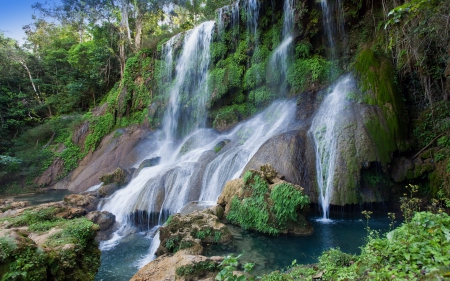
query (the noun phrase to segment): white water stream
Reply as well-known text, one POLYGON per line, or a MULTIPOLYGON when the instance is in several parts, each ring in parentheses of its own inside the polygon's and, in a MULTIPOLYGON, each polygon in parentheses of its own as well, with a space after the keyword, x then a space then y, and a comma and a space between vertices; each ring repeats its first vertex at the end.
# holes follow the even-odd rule
MULTIPOLYGON (((247 163, 265 141, 274 136, 287 130, 295 115, 295 102, 276 102, 263 112, 251 119, 235 127, 232 131, 222 134, 210 129, 205 128, 205 103, 208 98, 206 84, 208 69, 210 62, 210 46, 215 22, 206 22, 183 35, 178 35, 166 42, 162 51, 166 68, 165 73, 165 84, 170 86, 167 90, 169 98, 164 118, 162 131, 154 133, 153 149, 148 154, 147 159, 160 157, 160 164, 142 169, 139 174, 125 187, 121 189, 105 200, 101 208, 114 214, 120 227, 113 235, 112 239, 101 243, 100 248, 106 250, 113 248, 127 235, 136 231, 143 230, 152 233, 155 226, 162 225, 170 215, 179 212, 183 206, 193 201, 217 201, 226 181, 239 177, 247 163), (182 39, 181 55, 176 56, 176 47, 182 39)), ((149 253, 143 260, 147 262, 153 258, 159 240, 155 237, 149 253)))
POLYGON ((332 88, 332 91, 326 97, 322 103, 312 123, 309 133, 313 137, 315 146, 316 158, 316 163, 317 183, 319 190, 319 198, 322 210, 323 222, 328 221, 329 215, 329 208, 333 193, 335 182, 335 170, 338 164, 337 161, 339 157, 339 146, 338 141, 340 132, 339 117, 343 115, 349 102, 345 96, 354 89, 353 78, 349 75, 342 77, 332 88))

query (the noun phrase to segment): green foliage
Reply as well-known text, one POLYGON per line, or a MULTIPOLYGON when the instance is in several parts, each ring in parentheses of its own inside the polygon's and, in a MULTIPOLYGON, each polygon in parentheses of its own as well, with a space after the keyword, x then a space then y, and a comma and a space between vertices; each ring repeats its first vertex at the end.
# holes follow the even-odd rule
POLYGON ((170 251, 176 252, 177 251, 176 247, 176 243, 179 241, 179 237, 170 237, 170 238, 166 240, 165 247, 170 251))
POLYGON ((414 197, 415 193, 417 193, 419 189, 420 188, 416 185, 409 184, 409 185, 405 187, 410 191, 410 195, 408 198, 406 194, 403 195, 405 196, 400 198, 400 208, 403 214, 404 218, 406 222, 410 221, 414 215, 414 214, 420 210, 420 204, 421 200, 417 198, 414 197))
POLYGON ((2 280, 42 280, 42 281, 46 280, 47 274, 46 269, 46 257, 43 251, 39 249, 34 246, 29 245, 21 249, 15 251, 11 256, 14 259, 7 264, 9 268, 6 272, 2 272, 2 280))
POLYGON ((51 208, 45 208, 34 210, 26 210, 19 216, 17 216, 9 220, 12 226, 31 226, 34 224, 36 224, 48 221, 56 221, 57 219, 55 216, 58 210, 53 207, 49 207, 51 208))
POLYGON ((234 104, 230 106, 225 106, 221 108, 217 111, 212 113, 215 117, 213 123, 213 127, 218 129, 222 128, 226 128, 228 125, 236 123, 242 119, 250 115, 250 111, 251 113, 253 108, 246 104, 234 104))
POLYGON ((61 238, 67 238, 72 239, 73 243, 85 248, 89 241, 95 237, 96 231, 99 228, 93 222, 85 218, 79 218, 71 220, 70 224, 68 224, 66 228, 64 228, 61 234, 61 238))
POLYGON ((97 117, 93 117, 91 120, 90 132, 85 141, 85 147, 84 149, 86 153, 92 149, 95 149, 105 135, 108 134, 114 125, 114 116, 110 113, 106 113, 105 115, 97 117))
POLYGON ((64 168, 66 172, 68 172, 74 169, 78 166, 78 161, 81 160, 83 155, 81 149, 77 146, 70 140, 67 140, 65 144, 66 148, 59 154, 56 154, 59 156, 63 159, 64 163, 64 168))
POLYGON ((218 271, 218 267, 215 262, 206 260, 208 261, 206 261, 194 262, 194 263, 183 266, 176 268, 176 275, 179 276, 190 278, 192 278, 205 275, 205 273, 214 272, 218 271))
MULTIPOLYGON (((239 264, 238 260, 242 255, 235 257, 232 255, 230 255, 225 257, 220 266, 222 268, 220 272, 216 275, 215 280, 220 281, 251 281, 255 279, 252 277, 247 277, 246 275, 242 275, 238 276, 233 273, 237 270, 239 264)), ((246 273, 250 273, 253 268, 254 264, 250 263, 248 263, 243 266, 245 274, 246 273)))
POLYGON ((217 232, 214 232, 214 239, 213 239, 216 243, 220 241, 222 234, 223 233, 219 231, 215 231, 217 232))
POLYGON ((241 199, 235 196, 232 200, 230 210, 226 218, 232 223, 240 225, 244 229, 253 229, 267 234, 275 235, 286 228, 289 223, 293 222, 297 222, 297 211, 304 210, 309 206, 309 197, 303 194, 291 184, 283 183, 273 186, 270 193, 267 181, 254 172, 248 171, 243 175, 245 193, 251 193, 249 197, 245 197, 241 199))
POLYGON ((310 202, 308 196, 302 194, 302 192, 297 189, 292 185, 287 183, 281 183, 273 187, 270 197, 273 200, 274 204, 272 208, 277 220, 279 225, 284 225, 290 221, 297 222, 297 211, 299 208, 302 209, 308 206, 310 202))
POLYGON ((11 237, 5 236, 7 237, 0 237, 0 262, 3 262, 9 258, 17 248, 17 246, 13 239, 11 237))
MULTIPOLYGON (((433 139, 437 137, 441 134, 447 132, 450 128, 450 119, 449 121, 450 113, 450 102, 446 101, 442 101, 434 104, 433 108, 430 108, 422 112, 414 123, 413 130, 414 136, 419 146, 423 147, 429 144, 433 139)), ((442 139, 440 146, 444 146, 448 145, 446 139, 442 139)))
POLYGON ((297 93, 305 90, 312 86, 315 83, 322 83, 326 82, 329 76, 331 67, 331 62, 324 59, 316 55, 311 58, 303 59, 298 59, 289 67, 287 75, 287 81, 291 86, 293 91, 297 93))
POLYGON ((444 137, 439 138, 437 143, 438 143, 439 146, 446 148, 450 148, 450 138, 446 136, 442 136, 444 137))

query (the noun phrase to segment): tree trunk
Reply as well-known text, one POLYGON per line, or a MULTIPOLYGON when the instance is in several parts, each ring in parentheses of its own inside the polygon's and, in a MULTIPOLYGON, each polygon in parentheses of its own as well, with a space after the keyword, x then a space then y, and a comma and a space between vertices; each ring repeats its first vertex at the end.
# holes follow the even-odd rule
POLYGON ((20 60, 19 59, 19 63, 24 67, 27 72, 31 83, 37 98, 38 102, 41 103, 42 103, 41 98, 33 81, 31 73, 28 68, 24 61, 20 60))
POLYGON ((127 0, 123 0, 121 1, 122 7, 122 20, 121 25, 125 28, 127 36, 128 41, 131 45, 132 40, 131 37, 131 33, 129 25, 128 16, 128 2, 127 0))
POLYGON ((136 30, 135 41, 134 40, 135 46, 135 50, 137 53, 140 49, 141 45, 141 38, 143 26, 143 22, 141 14, 140 16, 139 14, 137 18, 136 19, 136 23, 135 21, 136 26, 136 30))

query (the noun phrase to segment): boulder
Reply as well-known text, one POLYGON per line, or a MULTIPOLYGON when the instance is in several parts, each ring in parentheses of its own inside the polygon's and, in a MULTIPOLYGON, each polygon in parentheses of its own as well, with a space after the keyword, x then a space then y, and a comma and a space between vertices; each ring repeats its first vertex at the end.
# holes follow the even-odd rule
POLYGON ((131 177, 130 173, 128 171, 121 168, 116 168, 113 172, 104 174, 98 179, 106 185, 113 183, 115 183, 119 185, 123 185, 129 182, 129 181, 131 177))
POLYGON ((89 212, 86 216, 87 220, 88 219, 99 226, 99 231, 104 231, 110 229, 114 224, 116 220, 115 215, 109 212, 105 211, 92 211, 94 212, 89 212))
POLYGON ((100 265, 100 251, 98 247, 98 243, 94 240, 98 227, 87 219, 79 217, 83 209, 74 207, 70 207, 61 202, 57 202, 31 207, 11 215, 0 225, 1 253, 0 279, 8 280, 17 273, 18 268, 26 273, 26 280, 35 280, 39 281, 50 280, 94 280, 95 276, 100 265), (55 216, 61 219, 55 220, 55 216))
POLYGON ((278 173, 271 165, 265 164, 258 170, 250 170, 244 173, 243 178, 232 180, 226 183, 222 193, 219 197, 218 204, 224 208, 224 214, 231 223, 236 224, 245 229, 250 229, 269 234, 288 233, 296 235, 309 235, 313 233, 313 228, 304 215, 309 210, 309 198, 304 194, 301 186, 292 184, 282 180, 283 176, 279 175, 278 173))
POLYGON ((161 158, 162 157, 154 157, 156 158, 146 159, 139 165, 138 169, 135 170, 133 174, 133 177, 137 176, 143 168, 157 166, 155 165, 159 165, 161 158))
POLYGON ((121 186, 117 183, 109 183, 111 184, 102 185, 98 190, 98 196, 101 197, 107 197, 111 195, 115 192, 121 188, 121 186))
POLYGON ((84 195, 80 194, 72 194, 65 196, 63 200, 66 205, 73 207, 82 207, 82 208, 87 210, 88 211, 96 209, 96 207, 98 200, 94 196, 87 194, 84 195))
MULTIPOLYGON (((129 280, 132 281, 168 281, 183 280, 187 281, 191 280, 206 281, 213 281, 219 270, 220 259, 210 258, 197 254, 191 249, 185 249, 187 250, 182 250, 171 256, 167 255, 159 257, 142 268, 129 280)), ((202 251, 197 251, 198 253, 202 251)))

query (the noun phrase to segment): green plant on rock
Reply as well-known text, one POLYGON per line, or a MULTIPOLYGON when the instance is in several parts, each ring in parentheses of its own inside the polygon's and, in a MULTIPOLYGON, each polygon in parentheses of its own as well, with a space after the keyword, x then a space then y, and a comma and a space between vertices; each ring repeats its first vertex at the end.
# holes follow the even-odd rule
POLYGON ((231 206, 227 218, 231 223, 239 225, 245 229, 253 229, 257 231, 269 234, 274 235, 287 228, 288 224, 297 222, 298 216, 297 211, 304 210, 309 204, 309 197, 305 195, 298 189, 294 186, 285 182, 273 186, 270 191, 266 180, 253 171, 247 171, 243 177, 244 184, 243 188, 245 193, 250 195, 243 198, 234 197, 231 202, 231 206))
POLYGON ((86 138, 84 151, 88 153, 91 149, 95 150, 100 142, 106 134, 108 134, 114 125, 114 116, 110 113, 106 113, 105 115, 93 118, 91 122, 90 132, 86 138))
POLYGON ((328 61, 321 57, 316 55, 311 58, 303 59, 298 59, 289 67, 287 75, 287 81, 291 86, 293 91, 296 93, 303 91, 317 82, 322 83, 328 79, 331 67, 331 62, 328 61))
MULTIPOLYGON (((236 257, 232 256, 234 255, 230 255, 225 257, 220 266, 222 268, 220 272, 216 275, 215 280, 220 281, 252 281, 255 279, 252 277, 248 277, 244 274, 239 276, 233 273, 237 270, 237 269, 239 265, 238 259, 243 255, 239 255, 236 257)), ((255 264, 251 263, 247 263, 242 267, 244 268, 244 272, 247 273, 251 272, 255 264)))
POLYGON ((192 264, 190 264, 176 268, 176 275, 178 276, 190 278, 194 278, 200 275, 200 276, 206 274, 204 273, 213 272, 217 272, 219 269, 215 262, 206 260, 206 261, 195 262, 192 264))
POLYGON ((297 189, 291 184, 286 183, 282 183, 277 185, 273 187, 270 197, 274 203, 273 207, 273 211, 277 219, 279 225, 284 226, 290 221, 296 222, 298 217, 297 212, 298 209, 302 209, 308 206, 310 202, 308 196, 304 195, 301 191, 297 189))

